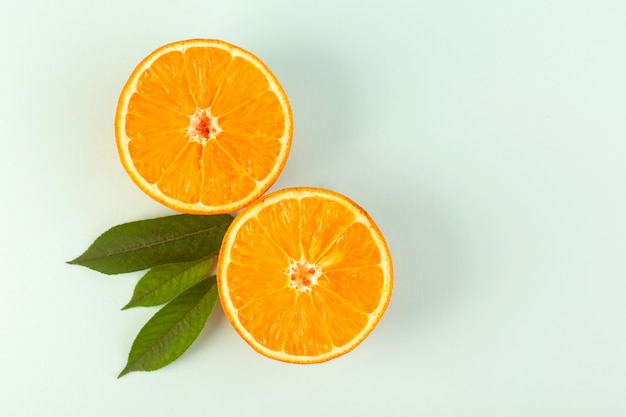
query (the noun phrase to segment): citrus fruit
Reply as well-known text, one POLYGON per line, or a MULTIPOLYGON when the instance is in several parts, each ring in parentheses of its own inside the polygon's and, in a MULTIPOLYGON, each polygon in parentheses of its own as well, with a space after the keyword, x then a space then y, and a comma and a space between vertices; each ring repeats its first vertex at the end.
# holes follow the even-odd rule
POLYGON ((290 150, 292 134, 292 114, 286 94, 276 78, 259 58, 238 47, 219 40, 194 39, 171 43, 155 50, 135 68, 122 90, 116 111, 115 124, 117 147, 123 166, 133 181, 152 198, 177 211, 199 214, 229 213, 238 210, 261 196, 275 181, 284 166, 290 150))
POLYGON ((348 352, 362 342, 380 320, 390 300, 393 282, 392 261, 384 237, 369 215, 347 197, 331 191, 313 188, 291 188, 272 193, 256 201, 238 214, 226 233, 218 259, 217 280, 220 299, 226 315, 236 330, 253 349, 270 358, 293 363, 312 363, 323 362, 348 352))

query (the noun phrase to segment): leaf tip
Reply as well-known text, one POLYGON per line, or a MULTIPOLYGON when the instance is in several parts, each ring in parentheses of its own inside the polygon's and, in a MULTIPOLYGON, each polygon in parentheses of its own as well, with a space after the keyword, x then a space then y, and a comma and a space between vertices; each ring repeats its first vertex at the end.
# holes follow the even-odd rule
POLYGON ((81 256, 75 258, 71 260, 65 262, 66 264, 71 265, 76 265, 86 267, 92 269, 84 261, 82 254, 81 256))
POLYGON ((119 379, 125 375, 132 371, 127 365, 120 373, 117 377, 117 379, 119 379))

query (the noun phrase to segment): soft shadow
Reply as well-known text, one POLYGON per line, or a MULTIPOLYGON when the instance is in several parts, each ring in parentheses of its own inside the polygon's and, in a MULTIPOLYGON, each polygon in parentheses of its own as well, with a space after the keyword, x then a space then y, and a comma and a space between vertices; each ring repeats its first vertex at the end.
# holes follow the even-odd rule
POLYGON ((401 325, 435 315, 445 314, 445 310, 454 302, 460 288, 460 259, 455 234, 455 219, 451 217, 441 205, 416 191, 403 195, 388 195, 382 192, 372 192, 369 197, 362 199, 385 236, 392 255, 394 267, 394 289, 392 299, 387 314, 394 317, 388 321, 394 325, 401 325))
POLYGON ((335 57, 328 55, 328 52, 314 45, 298 45, 297 47, 272 50, 263 55, 263 60, 270 66, 288 95, 292 107, 294 122, 294 133, 292 147, 288 161, 281 175, 273 188, 278 189, 289 186, 302 185, 331 187, 332 183, 330 177, 331 167, 340 163, 341 155, 346 155, 349 149, 348 143, 351 139, 350 127, 355 123, 356 118, 349 103, 350 93, 354 87, 349 77, 341 73, 340 64, 335 57))

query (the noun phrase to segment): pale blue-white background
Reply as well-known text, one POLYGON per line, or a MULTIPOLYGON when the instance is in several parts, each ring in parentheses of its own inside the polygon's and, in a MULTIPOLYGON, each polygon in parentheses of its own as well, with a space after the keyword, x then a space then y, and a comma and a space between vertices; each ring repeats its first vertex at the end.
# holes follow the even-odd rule
POLYGON ((0 416, 525 416, 625 416, 626 404, 626 3, 620 0, 271 1, 2 1, 0 8, 0 176, 1 186, 0 371, 0 416), (262 58, 278 76, 292 102, 295 121, 294 143, 288 164, 274 189, 298 185, 321 186, 347 194, 368 210, 385 234, 394 258, 397 285, 387 314, 367 340, 349 355, 318 366, 294 366, 273 361, 256 354, 236 335, 218 306, 199 339, 181 360, 155 373, 136 373, 117 380, 135 334, 155 310, 121 311, 139 275, 107 277, 63 262, 80 254, 97 235, 114 224, 172 213, 143 195, 125 175, 116 154, 112 124, 118 93, 136 63, 161 44, 193 37, 219 38, 240 45, 262 58))

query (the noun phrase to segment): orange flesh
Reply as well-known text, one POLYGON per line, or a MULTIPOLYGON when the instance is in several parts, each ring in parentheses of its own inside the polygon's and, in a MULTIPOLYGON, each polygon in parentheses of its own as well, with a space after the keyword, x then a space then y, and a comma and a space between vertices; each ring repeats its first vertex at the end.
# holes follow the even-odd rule
POLYGON ((221 206, 244 199, 257 188, 257 183, 267 179, 275 165, 284 144, 279 140, 285 135, 285 112, 275 92, 270 89, 266 76, 250 62, 223 49, 191 46, 183 50, 172 50, 157 58, 138 78, 135 91, 130 98, 126 118, 125 133, 128 139, 128 151, 136 172, 166 196, 183 203, 221 206))
POLYGON ((325 354, 352 341, 368 324, 369 316, 380 304, 385 279, 381 265, 381 254, 369 228, 357 220, 354 213, 339 202, 317 198, 289 198, 267 206, 243 224, 233 239, 229 261, 224 273, 228 278, 228 291, 239 322, 258 343, 272 350, 298 356, 313 356, 325 354))

